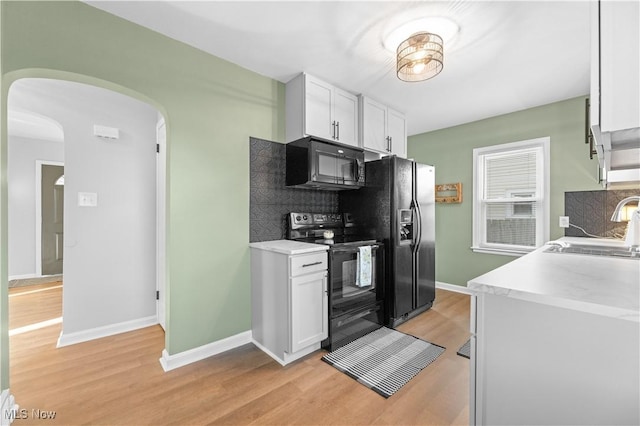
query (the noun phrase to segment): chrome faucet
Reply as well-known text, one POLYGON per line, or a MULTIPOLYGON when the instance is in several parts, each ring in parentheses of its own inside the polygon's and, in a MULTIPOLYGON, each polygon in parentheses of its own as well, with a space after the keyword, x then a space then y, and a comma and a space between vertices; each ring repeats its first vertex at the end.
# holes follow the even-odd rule
POLYGON ((630 196, 620 201, 616 207, 612 216, 610 220, 616 222, 620 222, 624 221, 623 212, 623 207, 627 204, 634 201, 638 202, 640 205, 640 196, 630 196))
POLYGON ((640 196, 630 196, 620 201, 616 207, 610 221, 620 222, 628 220, 629 222, 625 232, 625 245, 630 246, 631 251, 640 251, 639 244, 640 246, 640 209, 635 209, 630 219, 627 219, 623 214, 623 207, 631 202, 636 202, 640 205, 640 196))

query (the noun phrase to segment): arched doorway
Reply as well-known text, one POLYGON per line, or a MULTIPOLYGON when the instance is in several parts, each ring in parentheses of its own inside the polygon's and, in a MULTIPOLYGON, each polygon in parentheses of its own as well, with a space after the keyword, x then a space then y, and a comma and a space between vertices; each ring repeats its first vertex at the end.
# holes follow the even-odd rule
MULTIPOLYGON (((164 233, 164 224, 156 224, 157 210, 166 208, 157 204, 157 191, 164 193, 165 188, 157 185, 158 176, 164 176, 165 163, 158 162, 156 129, 159 122, 164 120, 158 110, 144 102, 101 87, 63 80, 29 78, 15 81, 9 89, 8 110, 16 108, 52 118, 65 128, 64 154, 65 172, 64 210, 65 214, 64 243, 58 247, 57 255, 64 253, 64 322, 58 345, 64 346, 161 322, 158 317, 156 297, 158 279, 165 267, 158 263, 158 254, 164 252, 164 247, 157 248, 158 230, 164 233), (117 137, 98 130, 118 130, 117 137)), ((11 239, 15 215, 9 212, 9 235, 11 239)), ((12 137, 10 133, 8 163, 10 170, 12 162, 12 137)), ((9 181, 9 210, 12 204, 11 175, 9 181)), ((33 273, 46 274, 44 269, 33 273)))

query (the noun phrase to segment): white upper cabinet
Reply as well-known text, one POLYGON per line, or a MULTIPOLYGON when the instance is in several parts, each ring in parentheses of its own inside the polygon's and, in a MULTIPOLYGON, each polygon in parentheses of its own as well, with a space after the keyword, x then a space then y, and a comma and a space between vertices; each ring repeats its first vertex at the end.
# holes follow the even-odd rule
POLYGON ((599 162, 605 170, 607 183, 630 182, 640 180, 640 3, 636 1, 601 1, 592 3, 592 44, 590 111, 590 124, 595 139, 599 162))
POLYGON ((392 153, 400 157, 406 158, 407 150, 406 119, 404 115, 391 109, 387 109, 387 129, 391 147, 392 153))
POLYGON ((400 157, 406 158, 406 147, 407 143, 406 126, 406 120, 404 115, 372 99, 365 96, 360 96, 360 123, 361 147, 367 150, 389 155, 394 154, 400 157))
POLYGON ((640 2, 608 2, 600 2, 600 104, 601 132, 609 132, 640 127, 640 2))
POLYGON ((386 128, 387 116, 387 107, 369 98, 361 96, 361 134, 362 142, 361 147, 370 150, 380 152, 389 153, 389 141, 386 128))
POLYGON ((358 147, 358 99, 355 95, 334 87, 334 100, 333 104, 334 108, 334 119, 336 123, 336 129, 335 127, 336 136, 335 140, 339 142, 358 147))
MULTIPOLYGON (((290 138, 289 135, 289 128, 287 127, 287 142, 309 135, 311 135, 327 138, 332 138, 333 131, 332 122, 332 114, 333 92, 331 87, 321 82, 311 78, 306 78, 305 84, 304 93, 297 93, 295 98, 303 98, 303 105, 298 99, 297 106, 295 100, 291 104, 305 112, 302 118, 302 123, 292 123, 297 125, 299 133, 290 138)), ((287 108, 290 104, 289 99, 289 85, 287 85, 287 108)), ((288 116, 287 117, 287 125, 289 123, 288 116)))
POLYGON ((358 100, 356 96, 309 75, 302 73, 286 84, 286 138, 288 142, 307 136, 314 136, 353 146, 358 146, 358 100))

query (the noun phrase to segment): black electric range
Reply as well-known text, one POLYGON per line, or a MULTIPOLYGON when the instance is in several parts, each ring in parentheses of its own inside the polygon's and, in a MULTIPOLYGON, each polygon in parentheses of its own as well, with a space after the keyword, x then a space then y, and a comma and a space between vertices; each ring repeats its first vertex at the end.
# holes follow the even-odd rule
POLYGON ((329 245, 328 255, 329 263, 328 284, 329 336, 322 344, 323 348, 332 351, 384 325, 384 295, 385 291, 384 256, 384 245, 376 240, 359 235, 357 222, 350 214, 328 213, 301 213, 291 212, 288 217, 287 238, 293 240, 318 244, 329 245))

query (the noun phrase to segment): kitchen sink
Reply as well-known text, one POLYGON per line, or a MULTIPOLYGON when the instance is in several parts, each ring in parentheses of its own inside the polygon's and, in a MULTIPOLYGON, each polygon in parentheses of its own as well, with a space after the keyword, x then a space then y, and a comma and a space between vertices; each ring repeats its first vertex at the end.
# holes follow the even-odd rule
POLYGON ((600 244, 591 244, 555 241, 547 244, 549 246, 543 252, 550 253, 576 254, 601 256, 636 259, 640 259, 640 251, 638 247, 629 247, 616 245, 600 244))

